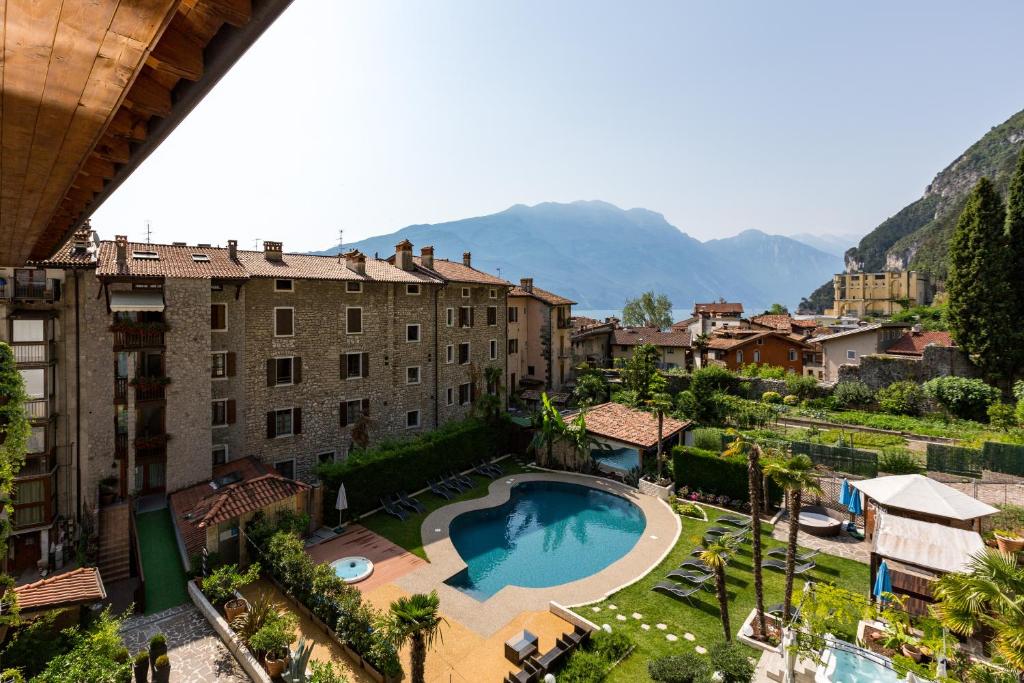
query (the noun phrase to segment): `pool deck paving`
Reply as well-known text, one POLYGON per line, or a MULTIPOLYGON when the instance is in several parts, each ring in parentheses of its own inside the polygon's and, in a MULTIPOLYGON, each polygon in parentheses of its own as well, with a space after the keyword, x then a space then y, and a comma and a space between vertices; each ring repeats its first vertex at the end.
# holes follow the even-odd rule
POLYGON ((368 578, 353 585, 365 594, 381 586, 392 582, 409 573, 426 567, 428 563, 385 538, 357 524, 350 524, 339 536, 306 549, 314 563, 329 563, 346 556, 359 556, 368 558, 374 565, 373 573, 368 578))
POLYGON ((635 489, 604 478, 570 473, 541 472, 511 475, 492 481, 486 496, 445 506, 427 516, 421 526, 424 547, 430 562, 396 579, 395 584, 408 593, 438 591, 443 612, 483 638, 490 638, 523 613, 547 612, 550 602, 555 601, 566 606, 581 605, 598 601, 641 578, 659 564, 675 544, 681 532, 681 524, 677 514, 663 500, 640 493, 635 489), (446 584, 445 580, 467 567, 449 537, 449 526, 456 516, 469 511, 498 506, 509 500, 511 488, 516 484, 528 481, 550 481, 580 484, 621 496, 638 506, 645 515, 646 526, 638 542, 626 555, 595 574, 572 582, 544 588, 507 586, 490 598, 481 602, 446 584))
MULTIPOLYGON (((820 537, 798 530, 798 545, 802 548, 815 549, 827 554, 867 564, 870 562, 871 544, 865 541, 856 539, 844 532, 834 537, 820 537)), ((773 539, 784 543, 788 542, 789 525, 785 518, 776 522, 772 532, 773 539)))
MULTIPOLYGON (((783 656, 778 651, 767 652, 762 653, 755 669, 755 673, 752 683, 781 683, 784 679, 785 661, 783 656)), ((813 663, 799 658, 796 666, 794 683, 814 683, 816 668, 813 663)))

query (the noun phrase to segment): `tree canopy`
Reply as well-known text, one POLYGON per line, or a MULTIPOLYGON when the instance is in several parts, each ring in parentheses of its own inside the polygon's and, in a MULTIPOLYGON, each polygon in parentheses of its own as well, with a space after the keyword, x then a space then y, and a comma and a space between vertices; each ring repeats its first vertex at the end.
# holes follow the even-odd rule
POLYGON ((650 291, 642 293, 639 297, 626 300, 623 310, 623 324, 632 327, 654 327, 660 329, 666 329, 672 325, 672 301, 665 295, 650 291))

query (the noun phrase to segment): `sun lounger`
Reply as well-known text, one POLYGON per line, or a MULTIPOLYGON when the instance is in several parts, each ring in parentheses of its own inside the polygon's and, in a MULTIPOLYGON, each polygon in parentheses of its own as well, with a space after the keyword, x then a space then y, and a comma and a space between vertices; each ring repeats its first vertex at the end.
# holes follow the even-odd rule
POLYGON ((712 526, 707 528, 704 533, 705 536, 720 536, 729 535, 735 533, 736 529, 725 527, 716 526, 712 526))
POLYGON ((440 481, 440 484, 454 493, 459 494, 467 489, 464 485, 450 477, 446 477, 440 481))
POLYGON ((403 491, 399 491, 396 495, 396 502, 416 513, 422 513, 426 511, 426 507, 416 499, 409 496, 403 491))
MULTIPOLYGON (((798 552, 795 558, 798 563, 802 563, 807 562, 819 555, 821 551, 816 549, 801 553, 798 552)), ((775 548, 768 551, 767 555, 774 557, 784 558, 787 556, 787 552, 786 548, 775 548)))
MULTIPOLYGON (((780 571, 786 571, 786 564, 784 561, 773 559, 762 561, 762 567, 776 569, 780 571)), ((813 569, 816 565, 814 561, 810 561, 795 565, 794 573, 798 575, 804 573, 813 569)))
POLYGON ((675 584, 667 581, 663 581, 655 585, 652 590, 666 594, 676 599, 690 601, 691 596, 699 591, 701 587, 697 586, 686 588, 682 588, 675 584))
POLYGON ((752 520, 739 517, 726 516, 724 517, 719 517, 714 521, 718 524, 724 524, 741 528, 748 528, 752 527, 752 520))
POLYGON ((457 471, 453 471, 449 473, 452 479, 463 485, 467 487, 467 489, 475 486, 476 482, 470 477, 457 471))
POLYGON ((451 488, 455 488, 457 491, 462 492, 472 488, 472 483, 468 483, 453 472, 450 472, 448 477, 445 480, 445 484, 451 488))
POLYGON ((473 471, 482 476, 492 479, 496 478, 498 475, 493 471, 487 468, 482 461, 476 464, 473 471))
POLYGON ((408 516, 408 512, 382 497, 381 496, 380 501, 385 512, 400 519, 400 521, 405 521, 408 516))
POLYGON ((494 473, 496 477, 504 475, 504 471, 501 466, 494 462, 484 460, 482 464, 484 465, 486 469, 494 473))
POLYGON ((679 569, 684 569, 689 568, 703 573, 707 573, 711 571, 709 566, 701 560, 690 560, 684 562, 679 565, 679 569))
POLYGON ((431 492, 445 499, 450 499, 453 497, 453 493, 443 485, 440 481, 436 482, 428 480, 428 484, 431 492))
POLYGON ((674 578, 683 580, 696 585, 703 585, 714 578, 714 573, 710 572, 702 572, 690 570, 684 570, 678 569, 669 572, 665 578, 674 578))

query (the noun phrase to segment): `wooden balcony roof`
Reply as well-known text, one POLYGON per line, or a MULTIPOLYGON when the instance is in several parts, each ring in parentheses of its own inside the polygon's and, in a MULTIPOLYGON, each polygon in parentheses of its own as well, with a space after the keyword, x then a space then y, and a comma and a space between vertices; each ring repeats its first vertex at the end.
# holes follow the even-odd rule
POLYGON ((169 134, 289 4, 289 0, 41 0, 0 0, 0 212, 0 263, 16 265, 49 257, 169 134))

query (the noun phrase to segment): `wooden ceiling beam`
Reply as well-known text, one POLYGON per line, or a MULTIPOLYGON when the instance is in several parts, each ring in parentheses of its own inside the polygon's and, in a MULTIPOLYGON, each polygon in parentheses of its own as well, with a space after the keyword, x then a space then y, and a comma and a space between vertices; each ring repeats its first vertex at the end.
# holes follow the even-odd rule
POLYGON ((66 196, 78 201, 85 203, 91 202, 96 193, 85 189, 75 187, 71 187, 68 191, 66 196))
POLYGON ((113 163, 104 160, 94 155, 90 155, 83 166, 82 171, 89 175, 104 178, 113 178, 116 173, 116 168, 113 163))
POLYGON ((195 9, 218 18, 229 25, 236 27, 244 26, 251 20, 252 12, 252 5, 251 0, 195 0, 192 4, 195 9))
POLYGON ((71 186, 90 191, 94 193, 98 193, 102 191, 104 186, 104 177, 96 176, 80 173, 71 186))
POLYGON ((146 139, 147 131, 147 124, 145 119, 124 108, 120 108, 112 120, 107 132, 117 137, 121 137, 136 142, 141 142, 146 139))
POLYGON ((144 70, 137 78, 125 99, 125 105, 136 113, 164 118, 169 115, 172 109, 172 100, 170 91, 151 78, 144 70))
POLYGON ((175 17, 148 58, 147 65, 155 70, 192 81, 198 81, 203 75, 203 46, 187 33, 187 25, 180 12, 175 17))
POLYGON ((95 152, 100 158, 113 163, 127 163, 130 159, 130 145, 126 140, 114 137, 110 135, 104 135, 96 145, 95 152))

